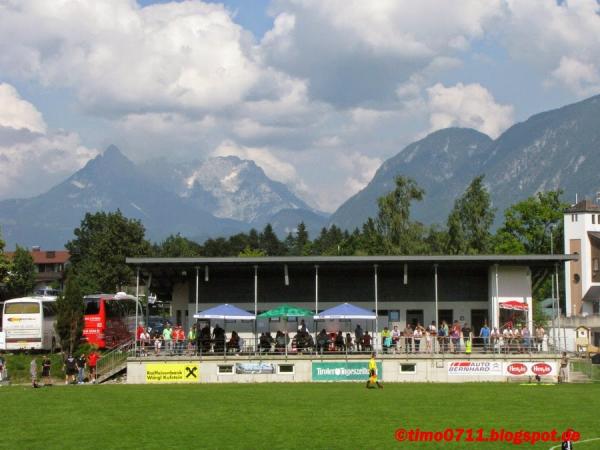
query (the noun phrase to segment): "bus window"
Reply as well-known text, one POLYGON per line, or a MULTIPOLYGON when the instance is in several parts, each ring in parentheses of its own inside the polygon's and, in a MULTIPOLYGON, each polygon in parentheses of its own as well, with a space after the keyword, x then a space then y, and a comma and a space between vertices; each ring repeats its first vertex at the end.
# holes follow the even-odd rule
POLYGON ((46 318, 50 318, 56 316, 57 312, 56 311, 56 304, 53 302, 43 302, 43 307, 44 317, 46 318))
POLYGON ((40 307, 38 303, 26 302, 19 302, 17 303, 11 303, 5 304, 5 309, 4 314, 38 314, 40 311, 40 307))
POLYGON ((108 319, 114 319, 122 317, 123 315, 121 302, 117 301, 105 301, 105 305, 106 317, 108 319))
POLYGON ((85 299, 85 309, 84 314, 87 315, 94 315, 99 314, 100 310, 100 301, 97 297, 92 299, 85 299))

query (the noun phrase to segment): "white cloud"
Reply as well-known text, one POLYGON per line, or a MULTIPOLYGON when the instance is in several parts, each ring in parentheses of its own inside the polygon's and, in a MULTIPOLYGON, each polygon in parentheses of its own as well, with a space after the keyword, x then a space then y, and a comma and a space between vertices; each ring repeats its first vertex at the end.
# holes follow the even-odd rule
POLYGON ((583 97, 596 94, 600 91, 600 73, 597 66, 592 63, 586 63, 574 58, 566 57, 562 57, 559 66, 552 73, 552 79, 567 86, 579 96, 583 97))
POLYGON ((40 112, 30 103, 22 99, 14 87, 5 83, 0 83, 0 126, 4 127, 8 127, 16 129, 26 129, 32 132, 45 133, 47 126, 40 112))
POLYGON ((0 68, 7 73, 28 77, 49 85, 74 87, 83 105, 95 112, 117 113, 162 112, 166 110, 201 112, 226 108, 243 100, 261 77, 261 68, 253 61, 251 36, 232 20, 229 12, 221 5, 192 2, 161 4, 141 8, 133 1, 111 0, 89 2, 64 0, 54 1, 23 0, 18 2, 0 2, 0 68))
POLYGON ((439 83, 427 89, 428 98, 427 105, 430 117, 430 131, 450 127, 467 127, 476 129, 490 136, 495 138, 513 123, 514 109, 511 105, 504 105, 497 103, 489 91, 479 84, 465 84, 460 83, 450 87, 446 87, 439 83))
POLYGON ((265 60, 270 64, 296 77, 309 80, 310 96, 343 107, 364 106, 371 102, 388 102, 397 86, 434 62, 441 71, 456 63, 455 55, 468 49, 472 41, 484 36, 486 28, 502 13, 502 0, 463 0, 452 2, 441 2, 437 0, 379 0, 375 2, 360 0, 279 0, 273 8, 275 19, 274 28, 264 36, 261 46, 265 60))
POLYGON ((581 97, 599 92, 600 86, 598 79, 600 68, 598 64, 600 57, 600 4, 595 0, 538 1, 506 0, 507 8, 506 19, 498 26, 504 34, 509 51, 514 58, 536 68, 543 77, 551 73, 546 85, 559 85, 581 97))
POLYGON ((75 133, 63 131, 46 131, 46 124, 40 112, 30 103, 22 100, 15 88, 7 84, 0 84, 0 199, 29 197, 41 193, 82 167, 88 160, 97 154, 96 150, 90 149, 81 144, 79 136, 75 133))

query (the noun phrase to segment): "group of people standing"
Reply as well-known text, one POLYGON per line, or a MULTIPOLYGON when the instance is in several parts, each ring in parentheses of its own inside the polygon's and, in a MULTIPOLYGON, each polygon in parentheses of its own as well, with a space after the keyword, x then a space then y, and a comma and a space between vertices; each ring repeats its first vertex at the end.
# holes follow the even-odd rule
MULTIPOLYGON (((96 366, 100 356, 94 349, 88 354, 82 353, 77 356, 70 354, 66 355, 63 361, 63 369, 65 376, 65 384, 83 384, 87 381, 92 383, 96 383, 96 366)), ((44 386, 52 385, 52 381, 51 372, 52 362, 49 355, 45 355, 42 359, 41 364, 41 374, 38 373, 38 363, 35 357, 32 358, 30 364, 30 374, 32 386, 35 388, 40 387, 38 380, 42 382, 44 386)))

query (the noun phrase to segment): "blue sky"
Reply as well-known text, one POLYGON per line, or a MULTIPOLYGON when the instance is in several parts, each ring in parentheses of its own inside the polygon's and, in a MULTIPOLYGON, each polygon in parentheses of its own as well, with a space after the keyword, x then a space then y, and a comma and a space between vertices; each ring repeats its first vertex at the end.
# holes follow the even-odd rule
POLYGON ((508 127, 536 113, 600 94, 600 6, 597 0, 490 0, 422 1, 396 0, 258 0, 169 2, 142 0, 53 1, 25 0, 18 2, 0 1, 0 139, 0 199, 31 196, 46 191, 114 142, 134 162, 164 156, 181 162, 231 154, 255 160, 270 177, 288 184, 313 206, 330 211, 367 184, 380 164, 410 143, 441 127, 473 127, 495 138, 508 127))

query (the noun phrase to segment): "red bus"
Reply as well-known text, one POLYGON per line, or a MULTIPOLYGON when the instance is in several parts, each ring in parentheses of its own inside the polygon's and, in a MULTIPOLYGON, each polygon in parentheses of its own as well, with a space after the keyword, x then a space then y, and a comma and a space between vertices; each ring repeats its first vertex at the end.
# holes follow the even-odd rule
MULTIPOLYGON (((116 347, 134 338, 135 334, 136 306, 136 297, 120 292, 116 294, 97 294, 84 296, 84 321, 83 338, 89 343, 97 346, 101 349, 116 347)), ((141 306, 138 306, 138 322, 144 318, 141 306)))

